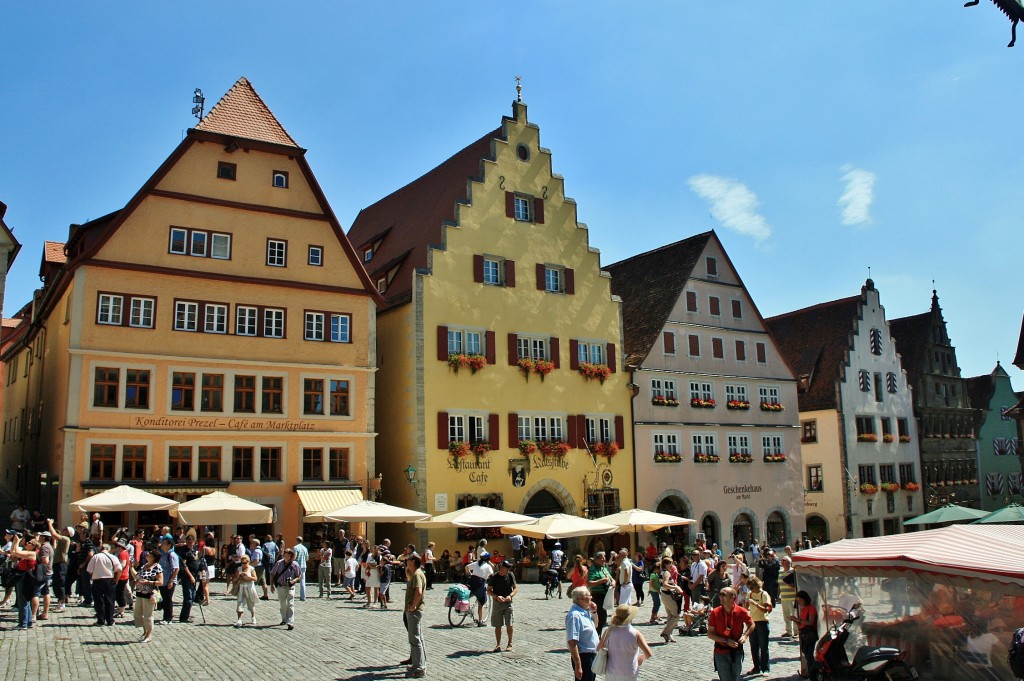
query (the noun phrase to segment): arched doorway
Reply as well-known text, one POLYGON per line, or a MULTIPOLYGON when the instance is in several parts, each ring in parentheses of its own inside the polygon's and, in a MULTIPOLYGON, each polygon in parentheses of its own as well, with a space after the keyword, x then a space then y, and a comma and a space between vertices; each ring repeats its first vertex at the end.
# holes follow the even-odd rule
POLYGON ((779 547, 787 544, 786 527, 786 522, 784 517, 779 511, 773 511, 768 515, 765 525, 768 545, 771 547, 779 547))
POLYGON ((557 498, 549 490, 543 489, 537 492, 530 498, 525 507, 524 514, 530 516, 539 517, 556 513, 564 513, 564 508, 557 498))
POLYGON ((717 519, 712 514, 706 514, 701 521, 701 532, 703 533, 707 546, 710 548, 713 543, 718 543, 719 538, 718 525, 717 519))
POLYGON ((830 541, 828 524, 825 518, 819 515, 809 515, 806 519, 806 531, 807 537, 813 541, 819 541, 826 543, 830 541))
MULTIPOLYGON (((665 528, 657 533, 658 539, 681 549, 691 544, 690 533, 690 524, 671 527, 665 528)), ((657 512, 682 518, 687 518, 691 517, 685 501, 677 496, 668 496, 659 502, 656 509, 657 512)))
POLYGON ((745 546, 749 546, 754 537, 753 524, 752 520, 748 514, 744 513, 739 513, 733 521, 732 533, 733 547, 738 546, 742 540, 745 546))

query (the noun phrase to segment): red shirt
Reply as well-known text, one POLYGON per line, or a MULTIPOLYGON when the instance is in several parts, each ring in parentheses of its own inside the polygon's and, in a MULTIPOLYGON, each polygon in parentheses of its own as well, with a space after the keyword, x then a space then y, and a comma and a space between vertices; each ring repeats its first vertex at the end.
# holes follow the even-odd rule
MULTIPOLYGON (((709 629, 719 636, 732 639, 738 641, 746 627, 752 622, 749 613, 745 608, 734 606, 731 613, 726 613, 721 605, 712 610, 708 622, 709 629)), ((729 647, 716 641, 714 647, 714 653, 726 653, 730 651, 729 647)))
POLYGON ((122 570, 118 581, 127 581, 130 575, 129 562, 129 552, 127 549, 123 549, 118 553, 118 558, 122 565, 122 570))

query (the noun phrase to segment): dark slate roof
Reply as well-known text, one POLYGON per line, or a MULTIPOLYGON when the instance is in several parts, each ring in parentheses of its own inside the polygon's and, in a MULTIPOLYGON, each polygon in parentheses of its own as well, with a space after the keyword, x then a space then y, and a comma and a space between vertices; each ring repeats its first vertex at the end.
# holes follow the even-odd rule
POLYGON ((356 245, 364 245, 383 237, 371 261, 364 263, 373 281, 385 272, 384 263, 388 268, 401 259, 401 264, 384 294, 385 309, 407 302, 410 298, 414 270, 428 267, 428 250, 430 246, 443 244, 443 224, 456 222, 456 203, 467 203, 469 199, 469 179, 483 177, 482 160, 493 158, 492 140, 501 138, 503 129, 499 128, 480 138, 419 178, 360 211, 348 233, 350 241, 356 245))
POLYGON ((916 384, 916 380, 923 372, 926 365, 932 318, 932 312, 928 311, 920 314, 896 319, 890 321, 890 331, 895 343, 896 349, 901 356, 903 366, 911 380, 912 384, 916 384))
POLYGON ((965 379, 965 388, 971 407, 975 409, 982 410, 988 409, 993 394, 995 389, 995 380, 991 374, 988 374, 965 379))
POLYGON ((713 233, 707 232, 627 259, 601 268, 611 274, 611 292, 621 298, 625 341, 624 350, 626 364, 636 366, 646 357, 661 333, 687 281, 713 233))
POLYGON ((782 354, 799 379, 801 388, 798 397, 800 411, 837 408, 837 382, 843 374, 848 362, 847 355, 859 316, 862 296, 852 296, 776 316, 764 320, 782 354))
POLYGON ((1014 365, 1021 369, 1024 369, 1024 318, 1022 318, 1022 324, 1016 355, 1013 361, 1014 365))

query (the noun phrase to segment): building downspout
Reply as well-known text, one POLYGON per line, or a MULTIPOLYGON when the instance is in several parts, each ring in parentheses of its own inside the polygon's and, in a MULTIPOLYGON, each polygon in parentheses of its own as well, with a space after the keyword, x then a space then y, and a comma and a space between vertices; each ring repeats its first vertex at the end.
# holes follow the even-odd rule
POLYGON ((851 490, 853 483, 852 474, 849 470, 847 447, 847 435, 840 389, 837 381, 835 386, 836 396, 840 454, 841 476, 846 478, 843 482, 843 507, 845 519, 845 536, 848 540, 853 538, 853 524, 851 490))

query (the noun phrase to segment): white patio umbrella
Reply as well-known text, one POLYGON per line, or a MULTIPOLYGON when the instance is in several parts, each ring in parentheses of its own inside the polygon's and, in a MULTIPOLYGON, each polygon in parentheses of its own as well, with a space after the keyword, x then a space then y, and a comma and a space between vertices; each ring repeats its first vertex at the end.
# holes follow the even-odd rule
POLYGON ((324 522, 413 522, 430 520, 431 516, 421 512, 372 501, 364 500, 347 506, 317 514, 322 517, 324 522))
POLYGON ((71 503, 71 510, 78 512, 111 512, 168 510, 175 509, 179 505, 177 501, 160 496, 126 485, 121 485, 92 496, 71 503))
POLYGON ((503 526, 500 531, 504 534, 519 534, 527 537, 556 539, 608 534, 620 531, 617 526, 598 521, 565 514, 554 514, 542 517, 532 524, 518 524, 503 526))
POLYGON ((260 524, 273 523, 273 509, 222 491, 216 491, 183 503, 169 513, 188 525, 260 524))
POLYGON ((637 508, 633 508, 596 519, 600 522, 617 526, 620 532, 636 532, 642 530, 648 532, 653 532, 665 527, 691 524, 695 524, 697 520, 637 508))
POLYGON ((531 524, 536 523, 537 519, 528 516, 482 506, 476 505, 433 517, 433 519, 416 523, 416 527, 420 529, 433 529, 453 527, 474 528, 498 527, 515 523, 531 524))

